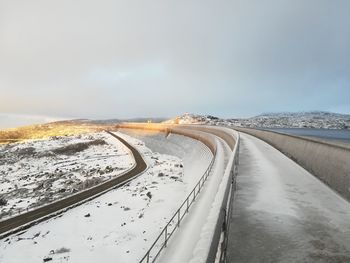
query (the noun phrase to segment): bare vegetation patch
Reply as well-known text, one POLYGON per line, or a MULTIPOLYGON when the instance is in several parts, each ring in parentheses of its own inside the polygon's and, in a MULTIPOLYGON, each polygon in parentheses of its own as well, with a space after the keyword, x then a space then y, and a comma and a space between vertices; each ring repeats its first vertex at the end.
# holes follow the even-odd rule
POLYGON ((0 207, 6 205, 7 204, 7 200, 3 197, 0 197, 0 207))
POLYGON ((95 178, 97 177, 89 179, 88 179, 83 182, 77 187, 79 189, 77 190, 82 190, 90 188, 101 183, 102 182, 102 178, 95 178))
POLYGON ((51 151, 55 153, 55 154, 72 155, 79 152, 83 151, 87 149, 91 146, 105 145, 106 143, 105 141, 101 139, 97 139, 89 142, 84 142, 72 144, 54 149, 54 150, 51 151))
POLYGON ((56 249, 55 252, 57 254, 70 252, 70 249, 68 248, 63 247, 59 249, 56 249))

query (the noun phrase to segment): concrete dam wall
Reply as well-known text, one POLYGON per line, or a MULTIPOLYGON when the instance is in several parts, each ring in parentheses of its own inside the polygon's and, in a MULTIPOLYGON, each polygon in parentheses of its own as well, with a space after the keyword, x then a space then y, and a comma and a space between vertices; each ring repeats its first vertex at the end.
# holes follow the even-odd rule
POLYGON ((328 185, 346 199, 350 202, 350 146, 333 144, 316 139, 312 139, 282 134, 270 131, 258 130, 254 129, 237 127, 235 130, 252 135, 268 143, 295 161, 311 173, 328 185))

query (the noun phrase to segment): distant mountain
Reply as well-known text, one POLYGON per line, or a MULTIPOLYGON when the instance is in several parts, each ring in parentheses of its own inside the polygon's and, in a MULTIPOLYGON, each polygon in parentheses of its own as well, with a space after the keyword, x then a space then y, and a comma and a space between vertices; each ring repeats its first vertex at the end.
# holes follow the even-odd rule
POLYGON ((162 122, 166 120, 166 118, 132 118, 128 119, 111 119, 97 120, 83 119, 79 119, 60 121, 56 123, 61 123, 61 124, 66 123, 73 124, 71 123, 83 124, 87 124, 92 125, 90 124, 99 125, 110 125, 125 122, 147 122, 158 123, 162 122))
POLYGON ((342 118, 346 119, 350 118, 350 115, 346 114, 335 113, 323 111, 309 111, 307 112, 290 112, 270 113, 264 113, 252 118, 265 117, 317 117, 315 118, 323 117, 338 118, 342 118))
POLYGON ((350 115, 335 113, 319 111, 312 111, 310 112, 282 113, 272 113, 264 114, 251 118, 238 121, 237 124, 240 124, 242 126, 252 127, 273 128, 315 128, 338 129, 350 129, 350 115))
POLYGON ((315 128, 338 129, 350 129, 350 115, 320 111, 312 111, 308 112, 293 112, 271 113, 265 113, 254 117, 248 118, 222 119, 209 115, 199 115, 187 113, 165 122, 166 123, 191 124, 208 124, 213 125, 236 126, 260 128, 315 128))

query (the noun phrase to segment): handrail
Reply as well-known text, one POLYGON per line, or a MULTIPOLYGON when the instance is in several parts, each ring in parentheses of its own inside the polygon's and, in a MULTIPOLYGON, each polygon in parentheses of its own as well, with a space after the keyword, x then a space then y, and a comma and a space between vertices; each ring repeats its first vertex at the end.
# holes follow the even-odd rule
POLYGON ((169 240, 177 228, 179 228, 182 220, 189 211, 189 209, 194 202, 201 190, 210 173, 212 167, 216 156, 216 147, 214 151, 213 157, 208 167, 195 186, 169 221, 158 236, 154 242, 140 261, 140 263, 147 262, 147 263, 151 262, 153 263, 157 258, 161 252, 167 245, 168 240, 169 240), (154 255, 152 255, 152 251, 154 251, 154 255))
POLYGON ((233 157, 230 169, 231 185, 230 183, 228 194, 225 196, 222 209, 225 212, 223 220, 221 221, 222 231, 223 236, 222 241, 218 246, 220 255, 219 256, 219 262, 226 263, 227 259, 226 255, 228 243, 228 236, 231 223, 230 217, 232 213, 233 205, 237 183, 236 179, 237 179, 239 159, 240 136, 238 132, 236 139, 236 143, 233 152, 233 157))
POLYGON ((231 144, 232 153, 231 154, 224 173, 216 196, 208 216, 211 219, 205 227, 205 231, 206 237, 199 241, 200 252, 194 253, 192 257, 200 257, 203 262, 211 263, 214 262, 225 262, 228 238, 228 233, 229 229, 232 204, 235 192, 237 170, 239 150, 240 137, 238 133, 223 127, 216 131, 215 128, 206 127, 203 129, 209 129, 209 132, 215 134, 221 138, 227 143, 234 141, 234 144, 231 144), (204 246, 206 252, 203 251, 204 246), (210 236, 211 240, 207 237, 210 236))

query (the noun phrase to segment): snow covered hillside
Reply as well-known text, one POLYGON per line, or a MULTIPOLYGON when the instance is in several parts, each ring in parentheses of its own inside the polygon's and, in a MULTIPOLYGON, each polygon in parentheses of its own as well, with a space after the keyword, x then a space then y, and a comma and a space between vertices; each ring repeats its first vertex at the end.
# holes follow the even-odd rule
POLYGON ((166 138, 164 134, 142 135, 138 134, 138 138, 143 137, 146 143, 122 133, 117 133, 141 152, 148 165, 148 170, 122 187, 113 190, 95 199, 35 226, 21 233, 0 241, 0 262, 14 263, 23 262, 88 262, 138 262, 153 242, 157 236, 198 180, 211 161, 212 155, 209 149, 204 145, 195 140, 179 135, 170 135, 166 138))
POLYGON ((261 115, 251 118, 243 120, 228 120, 230 123, 248 127, 278 128, 313 128, 336 129, 350 129, 350 115, 340 114, 325 112, 301 112, 297 113, 281 113, 265 114, 261 115))
POLYGON ((168 124, 207 124, 214 123, 217 121, 219 121, 219 118, 209 115, 199 115, 187 113, 185 113, 185 114, 163 122, 163 123, 168 124))
POLYGON ((101 132, 72 136, 56 137, 46 140, 33 140, 22 143, 18 143, 5 145, 0 145, 0 219, 12 216, 17 214, 39 206, 44 205, 100 183, 113 177, 132 167, 134 163, 133 157, 127 148, 120 142, 108 134, 101 132))
POLYGON ((249 118, 220 119, 209 115, 204 115, 186 114, 167 121, 164 123, 173 124, 205 124, 214 125, 235 126, 239 126, 257 128, 312 128, 335 129, 350 129, 350 115, 318 111, 313 112, 282 113, 276 113, 264 114, 249 118))

